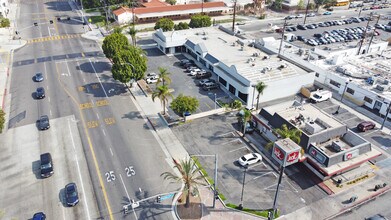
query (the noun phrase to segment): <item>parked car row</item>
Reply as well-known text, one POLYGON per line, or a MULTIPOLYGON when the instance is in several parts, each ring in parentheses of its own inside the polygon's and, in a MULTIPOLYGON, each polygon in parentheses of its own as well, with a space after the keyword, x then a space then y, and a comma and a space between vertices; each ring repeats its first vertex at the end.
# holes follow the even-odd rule
POLYGON ((191 76, 195 76, 196 79, 201 79, 199 83, 203 90, 208 91, 210 90, 219 88, 219 87, 215 80, 211 79, 209 79, 212 75, 212 73, 210 72, 200 68, 196 65, 194 61, 186 60, 188 59, 184 59, 180 61, 180 62, 184 69, 185 67, 185 72, 186 72, 191 76))
POLYGON ((296 26, 287 26, 285 30, 289 32, 294 31, 300 30, 315 29, 319 27, 323 27, 338 26, 342 25, 355 23, 359 23, 363 21, 366 21, 370 19, 370 17, 353 17, 349 19, 340 20, 328 21, 310 24, 302 25, 304 24, 299 24, 296 26))
MULTIPOLYGON (((51 177, 54 173, 54 169, 53 160, 51 154, 48 152, 40 155, 40 174, 41 178, 47 178, 51 177)), ((65 186, 65 201, 68 206, 75 206, 79 202, 77 189, 75 183, 70 183, 65 186)), ((37 120, 37 126, 39 130, 46 130, 50 128, 49 116, 43 115, 37 120)), ((44 87, 37 87, 35 94, 35 99, 41 99, 45 98, 45 91, 44 87)), ((43 212, 38 212, 33 215, 33 220, 45 220, 47 215, 43 212)), ((34 75, 33 80, 34 81, 39 83, 44 81, 43 73, 39 72, 34 75)))
POLYGON ((360 27, 350 28, 340 29, 329 31, 325 31, 322 33, 317 33, 313 34, 314 38, 311 38, 307 39, 301 36, 298 36, 297 39, 309 45, 314 46, 326 44, 329 44, 337 42, 349 42, 354 40, 358 40, 363 38, 365 32, 367 33, 365 34, 372 34, 376 36, 381 34, 377 31, 373 29, 376 29, 372 26, 368 26, 368 27, 367 31, 365 31, 365 27, 360 27))
MULTIPOLYGON (((300 18, 302 18, 305 16, 302 14, 298 14, 296 15, 290 15, 285 17, 284 20, 288 20, 300 18)), ((317 15, 314 13, 311 13, 307 14, 307 17, 314 17, 317 15)))

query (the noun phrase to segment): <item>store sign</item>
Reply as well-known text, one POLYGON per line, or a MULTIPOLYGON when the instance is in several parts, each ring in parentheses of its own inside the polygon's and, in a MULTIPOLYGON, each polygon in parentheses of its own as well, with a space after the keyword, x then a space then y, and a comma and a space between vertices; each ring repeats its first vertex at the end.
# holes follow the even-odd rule
POLYGON ((311 156, 316 159, 316 160, 322 164, 324 164, 327 158, 326 157, 326 156, 321 153, 316 149, 314 148, 316 147, 311 146, 310 151, 309 151, 311 156))
POLYGON ((359 150, 357 149, 352 151, 351 151, 344 154, 344 161, 346 161, 354 158, 358 156, 359 154, 359 150))
POLYGON ((282 140, 280 140, 274 143, 272 156, 278 163, 284 167, 295 163, 298 162, 299 158, 300 152, 301 147, 288 138, 282 140))

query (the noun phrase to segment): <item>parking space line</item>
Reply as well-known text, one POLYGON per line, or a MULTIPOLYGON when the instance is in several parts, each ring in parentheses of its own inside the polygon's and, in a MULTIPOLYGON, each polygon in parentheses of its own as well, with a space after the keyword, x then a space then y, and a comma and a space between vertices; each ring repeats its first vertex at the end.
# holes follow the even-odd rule
POLYGON ((207 103, 203 103, 210 109, 212 109, 211 106, 210 107, 207 103))
POLYGON ((221 144, 219 145, 225 145, 236 141, 240 142, 240 144, 244 143, 240 140, 242 139, 236 138, 232 140, 221 144))
POLYGON ((367 136, 374 133, 378 131, 379 130, 374 130, 376 129, 373 130, 370 132, 364 134, 361 136, 367 136))
POLYGON ((235 136, 233 131, 219 135, 215 136, 218 137, 223 137, 229 134, 233 134, 233 136, 235 136))
POLYGON ((266 173, 265 173, 259 176, 253 178, 252 180, 255 180, 259 178, 269 174, 272 173, 273 175, 273 172, 268 172, 266 173))
POLYGON ((230 153, 240 150, 244 148, 246 148, 246 146, 242 146, 244 147, 239 148, 229 151, 229 153, 230 153))
POLYGON ((354 117, 343 120, 343 122, 345 122, 353 119, 357 119, 357 117, 355 115, 354 117))

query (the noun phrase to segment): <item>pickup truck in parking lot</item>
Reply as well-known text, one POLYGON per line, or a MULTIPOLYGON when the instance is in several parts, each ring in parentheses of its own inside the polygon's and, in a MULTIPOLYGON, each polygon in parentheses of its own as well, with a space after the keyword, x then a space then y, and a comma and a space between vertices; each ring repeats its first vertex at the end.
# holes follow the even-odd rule
POLYGON ((317 91, 312 93, 310 97, 310 101, 313 103, 316 103, 328 100, 328 99, 332 98, 332 92, 327 90, 319 90, 317 91))

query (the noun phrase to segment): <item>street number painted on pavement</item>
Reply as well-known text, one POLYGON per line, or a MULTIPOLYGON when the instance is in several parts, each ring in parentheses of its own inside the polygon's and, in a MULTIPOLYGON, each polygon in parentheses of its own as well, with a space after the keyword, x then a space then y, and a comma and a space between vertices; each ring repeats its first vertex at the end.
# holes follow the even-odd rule
POLYGON ((108 171, 110 172, 106 172, 105 174, 107 182, 110 182, 115 180, 116 178, 115 173, 114 175, 114 171, 108 171))
POLYGON ((128 166, 130 167, 126 167, 125 170, 128 177, 134 176, 135 174, 135 172, 133 166, 128 166))

